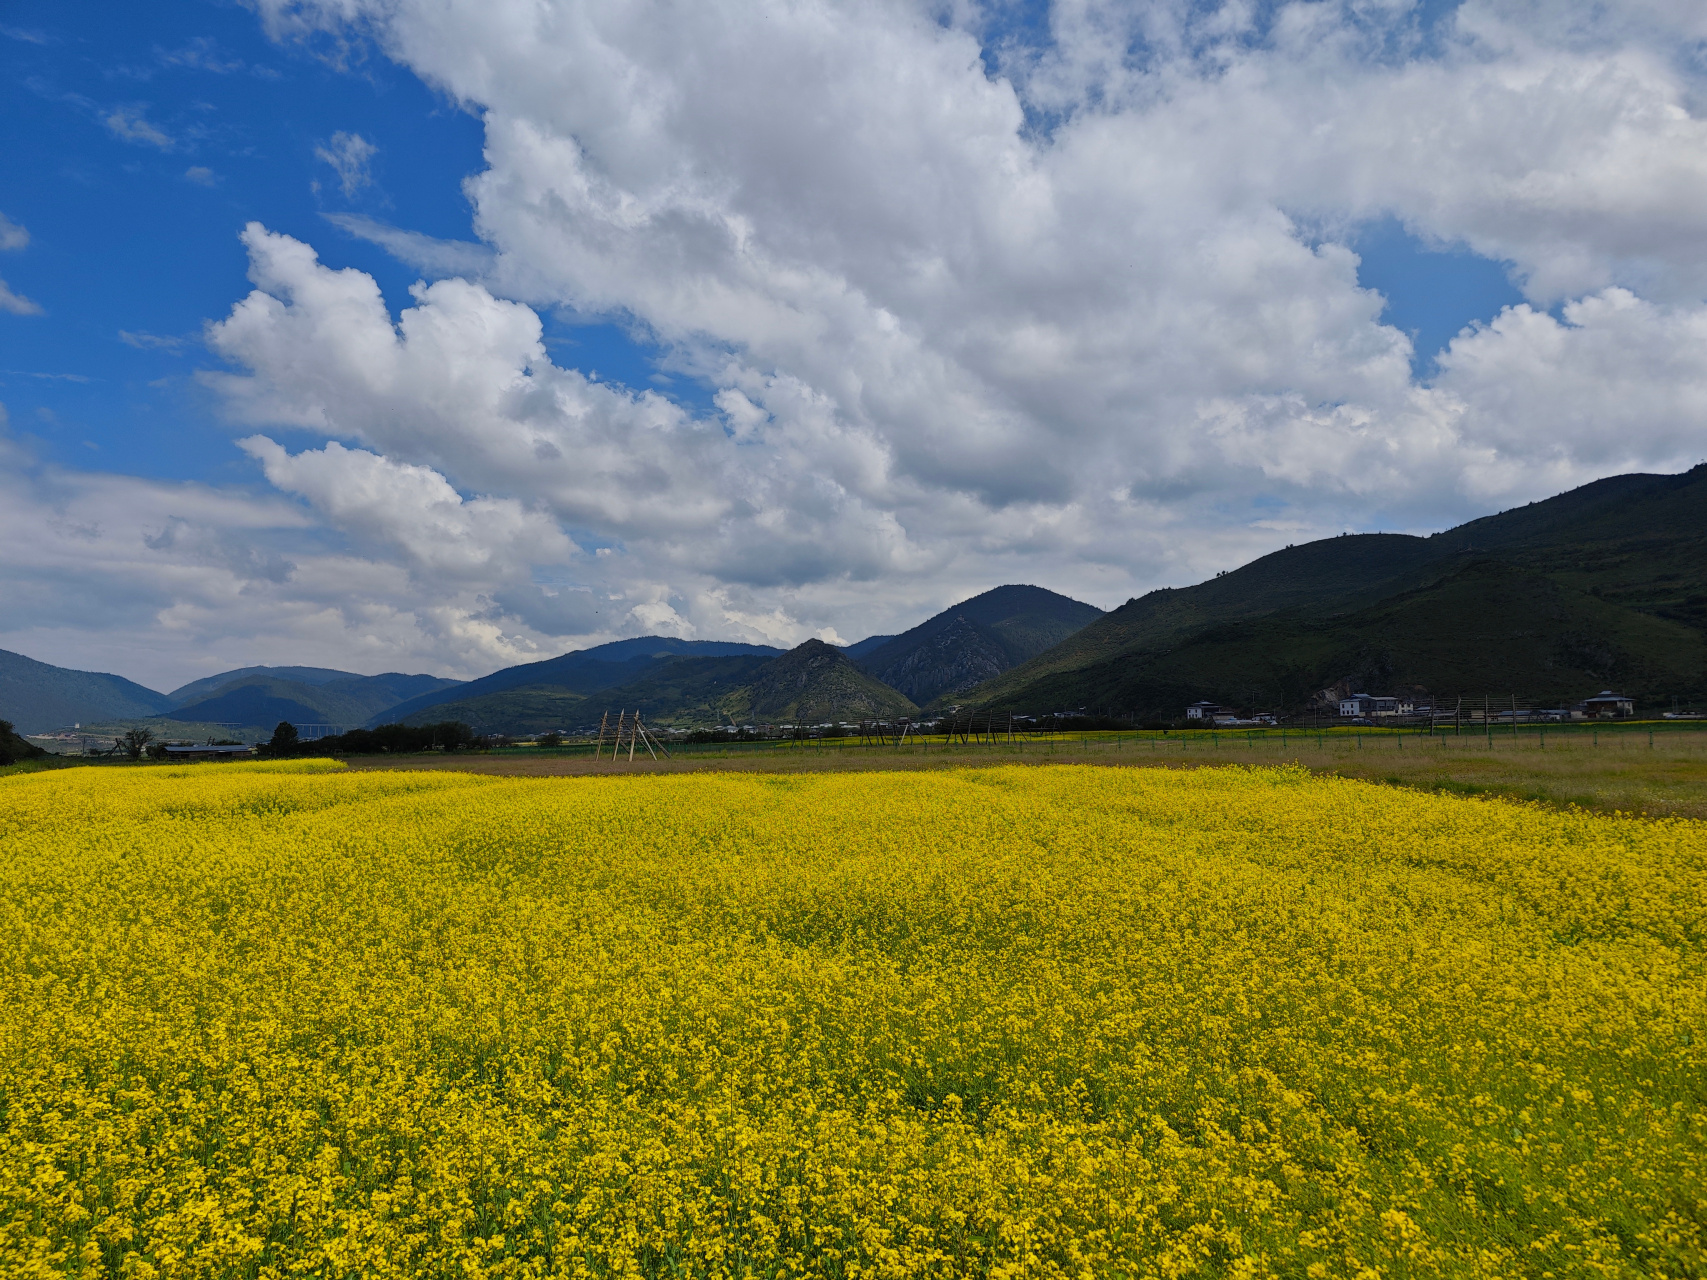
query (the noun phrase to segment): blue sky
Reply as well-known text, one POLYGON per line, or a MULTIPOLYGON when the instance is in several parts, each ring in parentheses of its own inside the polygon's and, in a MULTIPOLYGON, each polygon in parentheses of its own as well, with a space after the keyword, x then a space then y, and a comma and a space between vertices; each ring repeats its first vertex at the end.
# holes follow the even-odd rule
POLYGON ((1462 245, 1436 245, 1409 233, 1397 219, 1386 217, 1372 220, 1359 229, 1351 244, 1361 259, 1357 278, 1364 287, 1376 290, 1387 300, 1382 319, 1411 337, 1414 345, 1413 368, 1421 379, 1433 374, 1437 357, 1464 327, 1493 319, 1503 308, 1521 303, 1524 297, 1511 278, 1508 265, 1477 254, 1462 245))
MULTIPOLYGON (((255 463, 230 445, 231 432, 191 373, 216 364, 199 342, 203 323, 220 318, 248 288, 238 231, 251 218, 316 245, 329 266, 358 268, 376 278, 394 312, 404 308, 418 273, 379 247, 338 230, 325 215, 351 212, 440 239, 470 240, 472 215, 462 180, 482 168, 480 120, 368 46, 357 44, 348 65, 338 66, 318 47, 270 41, 250 9, 200 1, 136 6, 20 0, 5 7, 3 57, 8 146, 0 152, 0 210, 30 230, 29 250, 0 261, 13 288, 44 308, 40 317, 0 316, 0 388, 16 434, 32 437, 43 456, 66 466, 210 481, 254 478, 255 463), (376 148, 365 181, 347 191, 334 167, 319 157, 338 133, 360 136, 376 148)), ((1419 376, 1460 329, 1522 299, 1501 265, 1466 250, 1431 248, 1389 217, 1360 228, 1352 243, 1363 258, 1360 281, 1386 295, 1386 321, 1416 337, 1419 376)), ((656 347, 630 340, 633 327, 550 308, 544 312, 556 361, 705 406, 705 390, 686 377, 660 380, 656 347)), ((991 38, 1036 44, 1048 36, 1035 5, 1000 15, 991 38)))
POLYGON ((1707 119, 1707 10, 1636 1, 1424 0, 1279 2, 807 0, 776 8, 729 0, 650 8, 609 0, 258 0, 123 6, 14 0, 2 9, 0 296, 0 647, 165 684, 256 661, 465 675, 645 632, 778 643, 889 633, 1001 582, 1035 582, 1106 607, 1155 587, 1190 584, 1281 546, 1354 529, 1430 531, 1620 471, 1681 469, 1707 453, 1707 119), (380 247, 373 228, 404 231, 431 252, 380 247))
MULTIPOLYGON (((212 481, 251 480, 258 472, 191 373, 217 365, 199 341, 204 323, 221 318, 249 288, 238 232, 251 219, 319 246, 329 265, 358 268, 376 278, 395 312, 420 274, 379 247, 338 230, 325 215, 353 212, 441 239, 470 240, 472 214, 461 183, 481 167, 481 121, 375 51, 358 44, 348 65, 337 66, 319 49, 268 41, 254 13, 238 5, 196 1, 138 6, 21 0, 6 5, 0 30, 7 146, 0 149, 0 211, 29 230, 29 247, 0 261, 11 288, 43 308, 40 316, 0 316, 0 391, 15 434, 30 437, 43 457, 70 467, 212 481), (339 133, 358 136, 375 146, 366 181, 347 190, 336 169, 319 156, 339 133)), ((631 341, 619 324, 548 308, 548 343, 558 360, 623 381, 656 386, 655 351, 631 341)), ((684 398, 704 400, 690 382, 684 398)))

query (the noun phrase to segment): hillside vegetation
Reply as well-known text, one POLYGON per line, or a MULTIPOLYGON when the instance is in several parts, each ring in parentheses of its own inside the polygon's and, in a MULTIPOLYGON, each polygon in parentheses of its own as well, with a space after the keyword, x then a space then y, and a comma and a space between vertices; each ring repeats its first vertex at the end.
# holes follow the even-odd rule
POLYGON ((855 655, 862 669, 921 706, 965 690, 1042 653, 1102 616, 1102 610, 1039 587, 1007 584, 957 604, 883 644, 855 655))
POLYGON ((756 672, 772 659, 755 654, 720 657, 677 657, 666 660, 643 660, 642 669, 650 674, 617 688, 599 688, 582 694, 561 686, 525 686, 432 705, 404 722, 419 725, 446 719, 463 721, 479 732, 530 733, 595 725, 606 709, 614 716, 620 711, 639 712, 646 721, 711 724, 746 716, 751 702, 744 690, 756 672))
POLYGON ((181 706, 210 697, 222 689, 252 677, 260 677, 310 686, 321 686, 341 681, 364 679, 357 673, 333 669, 302 666, 266 666, 262 665, 236 669, 191 681, 168 694, 174 706, 181 706))
POLYGON ((284 720, 294 724, 325 723, 354 727, 366 724, 371 718, 384 716, 401 702, 426 694, 446 693, 461 687, 460 682, 430 676, 392 673, 370 677, 341 675, 337 680, 313 684, 261 675, 246 676, 217 687, 213 695, 182 704, 169 713, 170 719, 188 722, 234 723, 242 726, 271 727, 284 720))
POLYGON ((645 720, 661 724, 696 725, 856 720, 917 714, 917 707, 900 694, 868 676, 836 648, 814 639, 780 656, 675 657, 647 664, 648 674, 628 684, 581 694, 544 686, 518 688, 436 705, 411 717, 409 723, 425 723, 430 719, 459 719, 480 732, 520 733, 597 724, 602 715, 638 711, 645 720))
POLYGON ((0 719, 0 766, 10 765, 19 761, 34 759, 44 755, 44 751, 19 735, 10 721, 0 719))
POLYGON ((13 652, 0 650, 0 716, 12 722, 19 733, 38 733, 82 722, 148 717, 164 713, 172 707, 170 697, 115 675, 73 670, 50 665, 13 652))
POLYGON ((1253 708, 1294 710, 1325 691, 1421 690, 1439 697, 1514 693, 1526 701, 1574 701, 1611 684, 1651 703, 1707 695, 1702 626, 1707 625, 1707 465, 1678 476, 1621 476, 1425 538, 1391 534, 1351 535, 1284 549, 1194 587, 1153 592, 1114 611, 1034 659, 966 692, 959 701, 990 710, 1034 711, 1079 708, 1175 717, 1188 702, 1205 699, 1253 708))
POLYGON ((813 724, 834 720, 882 719, 916 714, 918 709, 907 697, 864 672, 838 650, 814 638, 762 667, 749 687, 750 717, 762 721, 789 721, 813 724))
MULTIPOLYGON (((504 669, 448 691, 416 697, 387 710, 385 719, 418 725, 447 718, 451 713, 432 710, 446 703, 474 706, 470 714, 489 718, 497 715, 507 732, 523 731, 521 724, 551 718, 568 703, 564 695, 587 695, 644 681, 673 660, 685 657, 774 656, 783 651, 772 647, 735 642, 682 640, 670 637, 650 636, 618 641, 504 669), (533 709, 522 690, 549 691, 553 710, 542 704, 533 709), (517 696, 491 703, 480 701, 489 694, 512 692, 517 696), (500 706, 511 709, 501 716, 495 710, 500 706), (424 720, 422 712, 433 712, 424 720)), ((546 727, 562 727, 561 719, 546 727)))

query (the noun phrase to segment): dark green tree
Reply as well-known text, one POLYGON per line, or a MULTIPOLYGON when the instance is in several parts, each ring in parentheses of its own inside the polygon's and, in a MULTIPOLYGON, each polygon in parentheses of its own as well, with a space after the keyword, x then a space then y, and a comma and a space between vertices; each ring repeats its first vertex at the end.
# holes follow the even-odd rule
POLYGON ((295 726, 288 722, 280 721, 276 727, 268 745, 271 750, 278 753, 287 753, 295 749, 298 744, 299 734, 295 726))
POLYGON ((28 742, 16 733, 12 722, 0 719, 0 765, 7 765, 19 760, 36 758, 46 754, 43 750, 28 742))
POLYGON ((154 738, 153 732, 147 728, 132 727, 116 742, 120 749, 133 761, 139 761, 148 745, 154 738))

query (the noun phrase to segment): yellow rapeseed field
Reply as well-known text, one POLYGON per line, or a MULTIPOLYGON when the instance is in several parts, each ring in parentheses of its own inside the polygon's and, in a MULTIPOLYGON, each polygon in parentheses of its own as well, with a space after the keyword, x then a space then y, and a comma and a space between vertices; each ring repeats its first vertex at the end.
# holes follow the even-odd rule
POLYGON ((245 1276, 1701 1276, 1707 1272, 1707 824, 1620 819, 1426 795, 1282 770, 976 769, 936 772, 506 780, 447 773, 348 773, 316 765, 65 770, 0 781, 0 1268, 6 1275, 245 1276))

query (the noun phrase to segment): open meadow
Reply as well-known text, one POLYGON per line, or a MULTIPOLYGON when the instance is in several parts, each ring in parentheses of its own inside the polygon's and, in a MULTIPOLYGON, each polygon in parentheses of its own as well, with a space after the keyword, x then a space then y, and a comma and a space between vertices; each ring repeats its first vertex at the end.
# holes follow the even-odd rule
POLYGON ((1021 767, 994 759, 980 767, 546 778, 285 764, 61 769, 0 779, 0 1269, 9 1275, 322 1276, 1703 1276, 1707 1260, 1707 825, 1467 798, 1276 768, 1021 767))
POLYGON ((1314 772, 1462 795, 1486 795, 1615 813, 1707 818, 1707 727, 1625 725, 1609 728, 1501 729, 1492 734, 1435 735, 1368 730, 1067 734, 1010 742, 966 742, 936 737, 898 747, 859 744, 855 741, 672 746, 673 757, 652 762, 642 750, 634 760, 593 759, 591 747, 536 751, 350 757, 352 769, 456 769, 497 775, 546 777, 710 770, 802 771, 987 767, 992 764, 1093 764, 1121 767, 1193 768, 1208 765, 1298 765, 1314 772))

